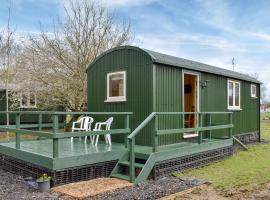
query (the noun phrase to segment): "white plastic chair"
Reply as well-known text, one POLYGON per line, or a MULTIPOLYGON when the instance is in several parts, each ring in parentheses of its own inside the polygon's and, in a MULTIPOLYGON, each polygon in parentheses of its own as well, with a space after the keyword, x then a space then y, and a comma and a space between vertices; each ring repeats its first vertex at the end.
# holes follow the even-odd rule
MULTIPOLYGON (((102 130, 102 128, 101 130, 102 126, 106 126, 106 130, 110 130, 111 125, 113 121, 113 117, 110 117, 107 121, 103 122, 97 122, 95 125, 95 129, 94 127, 93 131, 98 131, 102 130)), ((105 134, 104 136, 106 144, 109 144, 111 147, 111 138, 110 134, 105 134)), ((97 146, 99 138, 99 135, 96 135, 96 140, 94 135, 94 138, 93 136, 92 144, 93 144, 95 140, 95 146, 97 146)))
MULTIPOLYGON (((91 125, 94 121, 95 120, 91 117, 85 116, 87 117, 83 117, 79 119, 75 122, 73 122, 72 128, 72 132, 81 131, 91 131, 91 125)), ((94 136, 90 136, 90 139, 92 143, 93 137, 94 136)), ((85 143, 87 140, 87 136, 85 136, 85 143)), ((71 142, 73 142, 73 137, 71 137, 71 142)))

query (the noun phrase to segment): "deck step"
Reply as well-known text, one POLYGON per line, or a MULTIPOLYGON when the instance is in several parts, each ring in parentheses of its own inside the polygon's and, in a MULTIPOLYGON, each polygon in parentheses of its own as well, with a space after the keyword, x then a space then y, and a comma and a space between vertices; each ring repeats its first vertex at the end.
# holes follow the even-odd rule
MULTIPOLYGON (((128 161, 120 161, 119 164, 122 165, 126 166, 130 166, 130 162, 128 161)), ((144 164, 139 163, 135 163, 135 167, 139 168, 143 168, 144 166, 144 164)))
POLYGON ((113 173, 110 177, 121 179, 125 180, 130 181, 130 177, 127 175, 116 173, 114 175, 113 173))

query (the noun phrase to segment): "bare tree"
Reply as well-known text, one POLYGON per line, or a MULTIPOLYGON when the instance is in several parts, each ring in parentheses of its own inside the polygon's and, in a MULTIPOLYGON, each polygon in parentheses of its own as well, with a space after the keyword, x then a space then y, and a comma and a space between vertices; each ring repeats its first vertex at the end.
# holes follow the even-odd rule
MULTIPOLYGON (((11 30, 10 25, 10 20, 11 8, 9 5, 8 10, 8 18, 6 30, 4 30, 2 34, 0 36, 0 70, 1 68, 0 72, 1 82, 4 82, 5 88, 6 110, 7 111, 9 111, 9 92, 10 72, 11 56, 13 45, 13 37, 14 31, 11 30)), ((6 114, 6 124, 9 125, 9 114, 6 114)))
POLYGON ((38 104, 39 108, 46 108, 51 107, 56 108, 60 106, 69 111, 82 111, 86 110, 86 73, 85 75, 86 66, 94 60, 100 54, 110 48, 127 44, 132 40, 129 23, 116 23, 114 16, 108 12, 108 10, 97 3, 97 1, 84 1, 69 2, 69 4, 65 9, 66 17, 55 25, 53 33, 47 33, 41 27, 41 34, 37 35, 31 36, 22 53, 18 56, 16 66, 17 71, 16 82, 21 86, 17 89, 31 92, 33 91, 37 94, 38 104))

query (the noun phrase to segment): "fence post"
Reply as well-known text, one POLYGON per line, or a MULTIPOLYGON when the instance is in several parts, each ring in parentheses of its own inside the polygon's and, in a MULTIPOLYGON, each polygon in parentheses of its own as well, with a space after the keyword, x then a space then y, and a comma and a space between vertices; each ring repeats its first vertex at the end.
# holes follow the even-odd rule
MULTIPOLYGON (((129 127, 129 122, 130 118, 129 114, 127 114, 125 120, 125 126, 127 130, 129 127)), ((128 145, 128 135, 130 135, 126 133, 125 138, 125 146, 127 149, 128 145)))
MULTIPOLYGON (((201 144, 202 142, 202 132, 200 131, 198 131, 198 144, 201 144)), ((202 127, 202 115, 200 112, 198 115, 199 125, 199 127, 202 127)))
POLYGON ((158 114, 156 114, 155 117, 155 128, 153 140, 153 152, 157 152, 158 148, 158 137, 157 132, 159 128, 158 124, 159 126, 158 114))
MULTIPOLYGON (((230 124, 233 124, 232 112, 231 114, 230 112, 229 116, 230 124)), ((229 130, 229 138, 232 138, 232 130, 233 132, 232 126, 229 130)))
MULTIPOLYGON (((15 121, 16 129, 20 129, 20 113, 16 113, 15 117, 15 121)), ((16 149, 20 149, 20 135, 18 131, 15 132, 16 136, 16 149)))
MULTIPOLYGON (((207 125, 208 127, 211 126, 212 122, 212 117, 211 113, 208 113, 207 116, 207 125)), ((210 140, 212 136, 210 135, 212 135, 212 131, 210 130, 208 130, 208 137, 210 140)))
MULTIPOLYGON (((53 138, 53 158, 55 158, 59 156, 59 155, 58 138, 53 138)), ((54 136, 58 131, 59 125, 58 115, 54 114, 53 115, 53 132, 54 136)))
POLYGON ((129 139, 129 146, 130 152, 129 150, 130 156, 130 172, 129 170, 130 177, 130 181, 133 183, 135 180, 135 146, 134 148, 135 144, 135 138, 131 138, 133 139, 129 139))
POLYGON ((42 115, 40 112, 38 115, 38 131, 42 131, 42 115))

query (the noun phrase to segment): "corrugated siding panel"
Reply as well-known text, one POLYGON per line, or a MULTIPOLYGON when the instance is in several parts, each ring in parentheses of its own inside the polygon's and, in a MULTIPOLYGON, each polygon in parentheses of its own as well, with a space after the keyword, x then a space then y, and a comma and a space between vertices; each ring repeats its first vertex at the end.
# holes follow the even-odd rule
MULTIPOLYGON (((233 117, 233 121, 234 125, 233 132, 234 135, 239 134, 246 133, 259 130, 258 117, 259 119, 259 98, 255 99, 251 97, 250 87, 251 83, 245 81, 241 81, 241 111, 234 111, 233 117)), ((202 80, 208 80, 207 87, 201 90, 201 111, 228 111, 227 106, 227 82, 228 78, 222 76, 218 76, 210 74, 202 73, 202 80)), ((221 116, 215 116, 212 122, 218 124, 228 122, 228 117, 221 116)), ((228 134, 228 131, 218 131, 218 135, 223 135, 228 134)))
MULTIPOLYGON (((153 107, 152 74, 152 60, 148 55, 140 51, 128 49, 121 49, 119 50, 110 52, 96 62, 91 69, 87 71, 88 85, 88 111, 107 112, 124 112, 129 111, 135 113, 130 119, 130 125, 132 130, 138 126, 152 111, 153 107), (117 103, 109 102, 103 102, 106 98, 106 74, 109 72, 117 71, 121 70, 127 70, 127 102, 115 102, 117 103)), ((151 127, 149 126, 144 129, 136 139, 136 144, 151 145, 151 127)), ((115 120, 113 123, 113 127, 124 127, 123 120, 125 119, 115 116, 115 120)), ((123 142, 125 138, 121 135, 116 135, 111 139, 116 142, 123 142)), ((95 115, 95 121, 100 120, 104 121, 107 117, 97 118, 95 115)))
MULTIPOLYGON (((158 64, 156 67, 156 106, 156 111, 163 112, 167 112, 171 111, 174 112, 178 112, 182 111, 182 76, 181 69, 174 67, 169 67, 165 65, 158 64)), ((159 129, 170 129, 181 128, 182 124, 182 117, 180 116, 163 115, 159 117, 159 129)), ((181 141, 181 138, 179 134, 175 134, 173 135, 159 136, 159 144, 164 145, 174 143, 181 141)))

